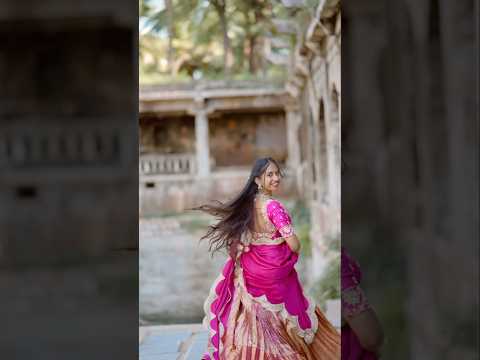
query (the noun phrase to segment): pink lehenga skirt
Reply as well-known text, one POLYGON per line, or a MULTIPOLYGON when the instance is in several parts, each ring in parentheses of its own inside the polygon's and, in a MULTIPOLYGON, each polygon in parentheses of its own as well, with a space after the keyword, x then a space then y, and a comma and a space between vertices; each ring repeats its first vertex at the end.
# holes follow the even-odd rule
MULTIPOLYGON (((244 272, 239 264, 234 265, 232 261, 225 266, 223 275, 212 288, 220 289, 224 285, 223 290, 227 289, 224 303, 228 305, 212 317, 205 318, 210 321, 211 336, 209 340, 209 350, 203 359, 234 360, 298 360, 302 359, 315 360, 340 360, 340 334, 325 317, 319 308, 315 306, 311 299, 305 300, 308 308, 304 312, 308 315, 310 327, 301 326, 300 322, 305 323, 305 317, 292 315, 295 311, 294 306, 289 306, 289 302, 275 303, 270 302, 265 295, 261 296, 254 296, 250 294, 245 283, 244 272), (214 327, 216 316, 217 320, 218 327, 214 327), (225 315, 222 319, 222 312, 226 309, 225 315), (233 279, 229 285, 229 278, 233 279)), ((221 298, 221 291, 210 295, 205 304, 207 312, 217 304, 211 305, 215 300, 221 298)), ((289 284, 293 294, 299 286, 289 284)), ((293 277, 298 283, 296 272, 293 277)))

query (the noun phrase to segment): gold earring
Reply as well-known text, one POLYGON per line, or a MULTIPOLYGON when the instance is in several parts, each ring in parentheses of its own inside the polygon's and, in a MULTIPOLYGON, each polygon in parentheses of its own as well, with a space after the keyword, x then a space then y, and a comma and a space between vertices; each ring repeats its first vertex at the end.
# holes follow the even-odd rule
POLYGON ((258 184, 258 189, 257 191, 259 194, 266 195, 266 192, 262 184, 258 184))

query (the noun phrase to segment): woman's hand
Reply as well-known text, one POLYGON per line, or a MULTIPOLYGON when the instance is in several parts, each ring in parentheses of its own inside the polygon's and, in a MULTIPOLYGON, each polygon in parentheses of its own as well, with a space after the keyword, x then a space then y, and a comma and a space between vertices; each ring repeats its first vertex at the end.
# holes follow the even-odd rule
POLYGON ((299 253, 301 246, 300 242, 295 234, 285 238, 286 241, 290 249, 294 252, 299 253))
POLYGON ((357 337, 360 343, 363 348, 374 353, 379 353, 384 340, 383 329, 375 313, 372 309, 368 309, 354 316, 344 318, 357 337))

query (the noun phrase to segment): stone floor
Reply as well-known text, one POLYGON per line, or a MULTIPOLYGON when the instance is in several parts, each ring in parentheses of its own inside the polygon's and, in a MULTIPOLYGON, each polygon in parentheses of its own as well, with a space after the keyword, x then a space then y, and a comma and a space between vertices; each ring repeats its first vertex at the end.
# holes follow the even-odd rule
MULTIPOLYGON (((203 315, 203 304, 212 283, 218 275, 226 258, 219 253, 212 258, 208 252, 208 242, 198 243, 202 233, 198 234, 191 230, 176 218, 153 218, 151 219, 140 219, 139 279, 140 283, 139 293, 140 309, 141 325, 192 323, 198 323, 202 321, 203 315)), ((208 227, 208 222, 204 227, 208 227)))
POLYGON ((199 324, 188 324, 184 325, 174 325, 156 326, 140 327, 140 339, 139 360, 200 360, 206 348, 207 339, 208 335, 206 330, 199 324))
MULTIPOLYGON (((207 340, 208 334, 201 324, 184 324, 180 325, 169 325, 140 327, 139 332, 139 338, 140 346, 139 353, 140 355, 139 360, 200 360, 206 349, 207 340)), ((339 329, 340 308, 340 304, 339 300, 327 301, 327 309, 325 314, 331 323, 339 329)))

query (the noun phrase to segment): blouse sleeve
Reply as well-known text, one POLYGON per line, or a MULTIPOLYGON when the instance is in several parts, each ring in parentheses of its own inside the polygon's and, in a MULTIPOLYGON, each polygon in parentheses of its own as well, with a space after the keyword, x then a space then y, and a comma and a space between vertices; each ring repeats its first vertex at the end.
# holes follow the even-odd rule
POLYGON ((358 264, 342 249, 341 264, 341 294, 342 316, 345 317, 353 317, 370 308, 370 305, 365 294, 360 286, 361 274, 358 264))
POLYGON ((291 218, 287 211, 279 201, 275 200, 270 200, 267 205, 267 216, 270 221, 280 233, 282 237, 287 237, 291 236, 295 234, 291 218))

